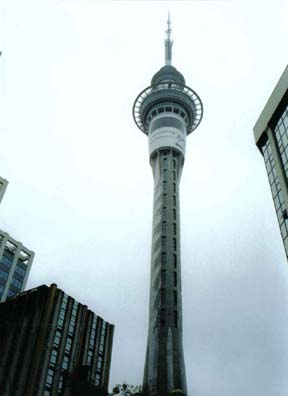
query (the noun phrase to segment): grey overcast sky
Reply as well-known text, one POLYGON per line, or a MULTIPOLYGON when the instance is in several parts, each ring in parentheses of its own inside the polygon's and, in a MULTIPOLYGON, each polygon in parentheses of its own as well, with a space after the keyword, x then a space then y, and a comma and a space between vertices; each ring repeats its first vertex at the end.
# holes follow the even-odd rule
POLYGON ((139 385, 142 381, 147 331, 153 180, 148 158, 148 138, 136 128, 131 115, 132 104, 139 92, 150 84, 151 77, 164 63, 164 34, 168 8, 171 12, 173 33, 173 64, 184 74, 187 84, 199 93, 204 105, 204 118, 198 129, 188 138, 186 160, 181 183, 181 213, 184 345, 189 396, 288 396, 288 270, 262 157, 255 146, 252 129, 262 109, 287 63, 288 33, 288 2, 280 0, 168 1, 3 0, 1 4, 0 39, 0 88, 1 128, 0 175, 11 182, 1 206, 0 227, 36 253, 27 288, 53 283, 115 325, 115 333, 110 381, 111 385, 124 381, 139 385))

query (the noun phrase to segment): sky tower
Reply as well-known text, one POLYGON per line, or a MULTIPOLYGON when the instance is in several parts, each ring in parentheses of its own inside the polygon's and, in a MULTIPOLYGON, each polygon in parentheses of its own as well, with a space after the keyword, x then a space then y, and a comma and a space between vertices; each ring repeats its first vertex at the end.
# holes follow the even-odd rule
POLYGON ((133 116, 138 128, 148 136, 150 161, 153 173, 154 183, 153 224, 152 242, 148 338, 143 385, 143 390, 146 396, 167 396, 175 389, 187 395, 186 379, 182 338, 182 306, 181 283, 180 226, 179 185, 185 157, 186 136, 196 129, 202 118, 203 108, 200 98, 193 90, 185 85, 185 80, 182 74, 172 65, 172 51, 171 24, 168 16, 165 44, 165 65, 153 77, 150 86, 142 91, 135 100, 133 107, 133 116))

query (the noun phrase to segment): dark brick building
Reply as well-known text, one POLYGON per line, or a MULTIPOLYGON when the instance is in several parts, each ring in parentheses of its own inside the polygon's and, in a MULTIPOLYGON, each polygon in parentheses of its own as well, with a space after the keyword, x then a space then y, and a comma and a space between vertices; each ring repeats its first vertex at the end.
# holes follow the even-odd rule
POLYGON ((79 388, 79 381, 73 381, 75 374, 85 366, 85 386, 93 390, 94 394, 107 394, 110 368, 114 326, 108 323, 94 313, 85 306, 79 303, 52 284, 49 288, 45 285, 29 290, 11 298, 6 302, 0 304, 0 396, 26 396, 39 395, 43 396, 72 394, 74 382, 79 388), (69 386, 69 391, 64 389, 65 385, 69 386), (66 380, 72 377, 72 382, 66 380))

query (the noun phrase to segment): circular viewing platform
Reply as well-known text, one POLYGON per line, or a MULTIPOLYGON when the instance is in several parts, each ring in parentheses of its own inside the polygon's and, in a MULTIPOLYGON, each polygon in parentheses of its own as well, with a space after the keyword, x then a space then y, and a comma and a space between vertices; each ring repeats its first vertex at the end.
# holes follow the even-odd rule
POLYGON ((132 112, 134 120, 139 129, 146 134, 148 134, 148 123, 147 116, 152 107, 162 102, 165 103, 176 103, 183 107, 187 112, 189 119, 187 127, 187 135, 196 129, 201 121, 203 114, 203 106, 200 98, 191 88, 185 85, 181 85, 171 82, 161 82, 161 83, 147 87, 139 94, 134 103, 132 112))

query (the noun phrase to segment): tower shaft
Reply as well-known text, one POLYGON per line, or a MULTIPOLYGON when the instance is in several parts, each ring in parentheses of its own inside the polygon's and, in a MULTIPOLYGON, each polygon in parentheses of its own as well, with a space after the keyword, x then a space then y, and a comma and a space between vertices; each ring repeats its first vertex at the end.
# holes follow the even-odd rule
POLYGON ((163 148, 152 154, 150 160, 154 178, 154 193, 153 226, 151 263, 150 297, 148 340, 144 375, 144 392, 149 395, 166 396, 174 389, 180 389, 187 395, 182 339, 182 313, 180 244, 179 186, 184 160, 183 154, 171 148, 163 148))
POLYGON ((165 40, 165 65, 152 77, 151 86, 143 90, 136 99, 133 106, 133 115, 135 122, 141 131, 148 135, 150 161, 154 178, 153 228, 152 239, 150 292, 148 338, 144 373, 143 388, 144 396, 187 396, 186 375, 185 371, 182 334, 182 301, 181 278, 179 185, 184 163, 186 143, 186 138, 200 123, 203 112, 202 102, 196 93, 186 85, 183 75, 172 65, 172 47, 170 18, 168 18, 167 36, 165 40))

